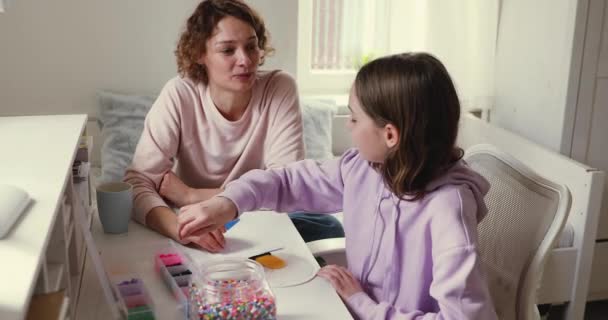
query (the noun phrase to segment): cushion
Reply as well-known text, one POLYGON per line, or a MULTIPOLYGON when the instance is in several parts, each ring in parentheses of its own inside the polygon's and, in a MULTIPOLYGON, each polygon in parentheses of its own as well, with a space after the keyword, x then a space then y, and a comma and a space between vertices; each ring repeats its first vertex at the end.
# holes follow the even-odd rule
POLYGON ((321 160, 329 159, 333 158, 332 147, 332 123, 336 108, 335 104, 329 101, 309 98, 302 98, 300 102, 303 118, 303 129, 305 149, 305 157, 310 159, 321 160))
POLYGON ((136 147, 143 130, 145 117, 156 98, 147 96, 126 95, 102 91, 97 94, 100 108, 99 113, 99 124, 103 141, 101 148, 101 175, 99 181, 101 183, 115 181, 121 181, 124 175, 126 168, 130 165, 136 147))

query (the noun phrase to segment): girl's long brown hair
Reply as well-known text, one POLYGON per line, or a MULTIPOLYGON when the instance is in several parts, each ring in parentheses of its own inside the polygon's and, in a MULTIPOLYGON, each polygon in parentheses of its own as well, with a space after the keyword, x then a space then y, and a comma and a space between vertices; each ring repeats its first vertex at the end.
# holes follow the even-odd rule
POLYGON ((260 66, 264 61, 264 57, 272 53, 275 50, 269 45, 270 37, 263 20, 258 13, 244 2, 239 0, 205 0, 200 3, 187 21, 185 29, 180 36, 175 54, 177 59, 178 72, 183 77, 187 76, 196 82, 208 83, 208 76, 204 67, 197 62, 206 51, 206 42, 212 36, 215 29, 220 20, 227 16, 231 16, 243 21, 251 26, 255 31, 258 41, 258 47, 264 51, 260 61, 260 66))
POLYGON ((399 130, 399 143, 389 154, 384 163, 374 165, 381 173, 387 186, 398 196, 410 200, 417 200, 425 197, 427 185, 442 174, 453 164, 463 156, 463 150, 455 146, 460 114, 460 105, 456 90, 446 69, 438 59, 427 53, 406 53, 379 58, 372 61, 361 68, 354 83, 355 91, 365 113, 373 119, 377 126, 382 127, 390 123, 399 130))

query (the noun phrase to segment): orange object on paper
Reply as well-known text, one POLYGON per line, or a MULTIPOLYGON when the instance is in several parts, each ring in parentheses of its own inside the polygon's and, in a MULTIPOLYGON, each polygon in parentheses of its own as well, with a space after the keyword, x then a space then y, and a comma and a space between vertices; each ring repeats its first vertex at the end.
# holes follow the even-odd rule
POLYGON ((267 255, 263 255, 255 258, 254 260, 258 262, 263 266, 270 269, 280 269, 285 267, 286 266, 286 262, 278 257, 268 253, 267 255))

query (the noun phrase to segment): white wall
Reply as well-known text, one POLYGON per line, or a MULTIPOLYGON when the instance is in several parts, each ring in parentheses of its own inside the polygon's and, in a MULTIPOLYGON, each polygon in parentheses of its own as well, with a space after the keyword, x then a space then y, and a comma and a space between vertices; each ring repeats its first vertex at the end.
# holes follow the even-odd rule
POLYGON ((491 121, 502 127, 509 129, 549 148, 560 151, 564 127, 565 117, 566 112, 573 100, 568 95, 569 83, 572 79, 571 68, 577 5, 579 0, 556 1, 552 0, 510 0, 502 2, 496 54, 495 106, 490 115, 491 121))
POLYGON ((446 67, 455 83, 459 95, 465 108, 471 107, 486 109, 490 107, 492 102, 491 96, 494 89, 494 61, 498 7, 498 0, 460 0, 456 1, 434 0, 392 0, 391 5, 390 52, 394 53, 409 51, 427 51, 438 57, 446 67))
MULTIPOLYGON (((0 116, 32 114, 85 113, 96 115, 95 90, 104 89, 127 93, 154 94, 160 90, 166 81, 176 75, 176 65, 173 53, 179 32, 198 1, 184 0, 64 0, 42 1, 20 0, 14 2, 6 13, 0 13, 0 116)), ((265 68, 282 68, 295 75, 296 67, 297 0, 250 0, 250 4, 263 15, 272 34, 273 44, 277 50, 274 57, 268 59, 265 68)))

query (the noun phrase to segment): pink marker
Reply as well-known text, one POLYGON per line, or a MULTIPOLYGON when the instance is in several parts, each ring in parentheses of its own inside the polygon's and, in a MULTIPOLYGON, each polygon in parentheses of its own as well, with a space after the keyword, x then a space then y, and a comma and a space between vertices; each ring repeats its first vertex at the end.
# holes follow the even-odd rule
POLYGON ((182 261, 181 257, 177 254, 160 254, 159 257, 165 266, 170 266, 180 264, 182 263, 182 261))

